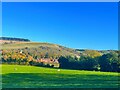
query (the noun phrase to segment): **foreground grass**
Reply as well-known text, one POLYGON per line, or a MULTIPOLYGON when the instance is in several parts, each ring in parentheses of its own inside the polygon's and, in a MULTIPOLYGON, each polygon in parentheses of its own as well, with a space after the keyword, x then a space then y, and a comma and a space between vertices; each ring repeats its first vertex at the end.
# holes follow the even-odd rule
POLYGON ((46 68, 42 67, 28 66, 10 65, 2 65, 2 82, 3 88, 43 88, 41 87, 48 88, 48 87, 55 88, 57 87, 64 88, 62 87, 67 88, 86 88, 118 88, 118 73, 106 72, 100 72, 88 71, 70 70, 60 69, 60 72, 58 69, 46 68))

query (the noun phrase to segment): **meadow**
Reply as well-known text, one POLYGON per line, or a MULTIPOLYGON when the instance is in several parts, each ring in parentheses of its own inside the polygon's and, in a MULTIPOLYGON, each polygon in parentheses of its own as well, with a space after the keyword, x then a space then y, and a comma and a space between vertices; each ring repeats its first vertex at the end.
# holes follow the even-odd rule
POLYGON ((75 70, 59 69, 55 68, 51 68, 39 67, 34 66, 16 65, 2 65, 2 87, 5 88, 118 88, 119 83, 118 82, 118 77, 119 79, 118 73, 112 72, 103 72, 91 71, 75 70))

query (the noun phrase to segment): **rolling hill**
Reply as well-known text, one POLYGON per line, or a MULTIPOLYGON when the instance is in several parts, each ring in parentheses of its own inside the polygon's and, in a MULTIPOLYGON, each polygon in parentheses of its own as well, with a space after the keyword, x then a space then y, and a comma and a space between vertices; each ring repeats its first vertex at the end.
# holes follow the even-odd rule
POLYGON ((7 38, 8 39, 2 39, 2 46, 0 50, 0 58, 1 56, 0 62, 10 64, 27 65, 43 66, 50 67, 66 68, 73 69, 91 70, 95 70, 110 71, 119 71, 119 64, 118 55, 118 51, 110 50, 103 50, 99 51, 97 50, 81 49, 77 49, 69 48, 56 44, 40 42, 25 41, 24 39, 19 39, 15 40, 7 38), (107 69, 106 67, 103 67, 107 65, 107 69))
POLYGON ((74 49, 69 48, 55 44, 40 42, 30 42, 30 40, 28 41, 24 41, 29 39, 18 39, 17 37, 17 41, 15 38, 14 40, 11 38, 9 38, 5 39, 7 38, 3 39, 5 38, 1 39, 2 45, 1 49, 5 49, 3 50, 10 49, 21 49, 21 50, 26 48, 30 50, 31 52, 31 50, 35 50, 46 53, 50 53, 53 54, 54 53, 58 55, 68 55, 79 56, 79 52, 78 52, 74 49))
POLYGON ((32 51, 41 52, 53 54, 59 56, 68 56, 70 55, 80 57, 81 53, 82 54, 86 55, 90 52, 96 51, 102 54, 108 53, 114 50, 97 50, 81 49, 75 49, 66 47, 56 44, 41 42, 33 42, 28 39, 20 38, 3 37, 0 37, 0 42, 2 47, 0 48, 4 50, 10 50, 8 49, 12 50, 17 49, 24 50, 26 49, 31 52, 32 51))

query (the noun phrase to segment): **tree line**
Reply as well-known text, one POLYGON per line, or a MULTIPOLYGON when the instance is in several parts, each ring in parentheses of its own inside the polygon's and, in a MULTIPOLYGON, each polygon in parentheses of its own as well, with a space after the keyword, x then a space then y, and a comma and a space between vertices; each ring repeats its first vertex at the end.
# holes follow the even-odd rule
POLYGON ((71 69, 86 70, 90 70, 94 71, 93 70, 97 71, 101 71, 114 72, 120 72, 120 59, 119 61, 120 55, 119 56, 117 52, 116 52, 109 52, 111 53, 104 54, 100 56, 93 57, 89 56, 83 56, 83 54, 80 58, 68 56, 64 57, 65 56, 61 56, 58 60, 60 64, 60 68, 71 69))
POLYGON ((6 37, 0 37, 0 40, 4 40, 17 41, 24 41, 29 42, 31 40, 28 39, 18 38, 6 37))
POLYGON ((14 49, 4 50, 0 50, 1 55, 0 62, 10 64, 28 65, 42 66, 53 67, 53 65, 50 65, 48 62, 46 65, 42 62, 38 62, 38 60, 46 58, 53 59, 57 59, 59 63, 59 68, 71 69, 84 70, 106 71, 111 72, 119 72, 120 70, 120 56, 118 51, 113 51, 103 54, 100 53, 100 52, 93 50, 88 50, 83 52, 85 53, 80 53, 80 56, 64 55, 57 54, 54 52, 46 52, 40 49, 30 48, 32 49, 25 47, 27 48, 21 49, 14 49))

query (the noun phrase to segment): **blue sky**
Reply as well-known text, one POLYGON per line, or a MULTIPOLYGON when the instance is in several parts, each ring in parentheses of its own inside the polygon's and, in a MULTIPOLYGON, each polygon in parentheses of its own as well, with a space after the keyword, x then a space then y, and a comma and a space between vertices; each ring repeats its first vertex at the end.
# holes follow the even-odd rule
POLYGON ((72 48, 99 49, 118 49, 118 3, 90 3, 67 3, 55 3, 51 2, 47 3, 37 2, 38 3, 30 2, 32 3, 26 2, 28 3, 23 2, 25 3, 3 3, 2 6, 2 13, 3 17, 2 28, 2 35, 5 36, 27 38, 33 41, 42 42, 46 42, 59 44, 64 46, 72 48))

